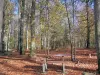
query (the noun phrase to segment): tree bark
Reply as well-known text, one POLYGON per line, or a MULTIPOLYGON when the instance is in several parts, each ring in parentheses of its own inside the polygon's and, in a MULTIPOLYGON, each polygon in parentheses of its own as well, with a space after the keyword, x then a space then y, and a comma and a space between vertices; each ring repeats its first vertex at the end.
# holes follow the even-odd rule
POLYGON ((49 5, 49 0, 46 0, 46 20, 47 24, 46 22, 47 26, 48 24, 47 28, 48 26, 47 35, 47 51, 48 49, 47 54, 49 55, 50 42, 49 40, 50 40, 49 32, 49 10, 48 3, 49 5))
POLYGON ((25 0, 21 0, 20 3, 20 20, 19 33, 19 41, 18 39, 19 43, 19 47, 20 55, 23 55, 24 54, 23 43, 23 28, 24 24, 23 26, 24 22, 23 24, 24 20, 24 10, 25 4, 25 0))
POLYGON ((32 0, 31 13, 30 21, 31 21, 30 25, 31 23, 30 28, 31 32, 31 36, 30 49, 30 56, 33 56, 34 55, 34 51, 32 51, 36 48, 33 47, 33 42, 34 44, 35 45, 35 0, 32 0), (33 41, 33 40, 34 40, 34 41, 33 41))
POLYGON ((3 27, 4 23, 4 0, 0 0, 0 51, 3 52, 4 51, 3 47, 3 43, 4 33, 4 27, 3 29, 4 25, 3 27))
POLYGON ((94 8, 95 12, 94 10, 95 20, 95 32, 96 46, 97 53, 98 63, 98 72, 100 75, 100 0, 94 0, 94 8))
POLYGON ((86 13, 87 19, 87 44, 86 48, 89 48, 90 46, 90 32, 89 19, 89 15, 88 6, 89 8, 88 4, 89 0, 86 0, 86 11, 87 15, 86 13))

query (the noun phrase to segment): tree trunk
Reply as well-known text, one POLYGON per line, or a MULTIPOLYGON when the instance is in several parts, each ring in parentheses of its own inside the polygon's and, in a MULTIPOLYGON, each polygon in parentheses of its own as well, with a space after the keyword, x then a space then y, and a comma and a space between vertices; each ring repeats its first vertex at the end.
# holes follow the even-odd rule
POLYGON ((10 20, 9 22, 8 30, 7 34, 7 38, 6 47, 7 53, 9 50, 8 51, 9 48, 9 44, 10 32, 10 20))
POLYGON ((31 32, 31 36, 30 49, 30 56, 33 56, 34 55, 34 51, 33 51, 35 48, 36 47, 32 45, 36 45, 35 44, 35 0, 32 0, 31 13, 31 17, 30 18, 31 24, 30 28, 31 32), (34 44, 33 44, 33 43, 34 43, 34 44))
POLYGON ((18 39, 19 43, 19 47, 20 55, 23 55, 24 54, 23 43, 23 28, 24 24, 23 26, 24 22, 23 24, 24 20, 24 12, 25 0, 21 0, 20 3, 20 13, 21 11, 20 18, 20 25, 19 30, 20 28, 19 33, 19 41, 18 39))
POLYGON ((90 30, 89 21, 89 17, 88 6, 89 8, 88 4, 89 0, 86 0, 86 7, 87 19, 87 44, 86 48, 89 48, 90 46, 90 30))
MULTIPOLYGON (((72 43, 73 45, 73 54, 72 52, 73 56, 72 54, 73 58, 73 61, 75 61, 75 42, 75 36, 73 36, 73 40, 74 42, 72 43)), ((74 0, 72 0, 73 13, 73 27, 74 25, 74 19, 75 13, 74 8, 75 4, 74 6, 74 0)))
POLYGON ((28 39, 28 23, 27 26, 26 37, 27 41, 26 39, 26 44, 27 50, 29 50, 28 39))
POLYGON ((95 32, 96 46, 97 53, 98 63, 98 72, 100 75, 100 0, 94 0, 94 8, 95 12, 94 10, 95 20, 95 32))
POLYGON ((65 6, 67 14, 67 16, 69 27, 69 33, 70 41, 71 53, 71 60, 73 61, 74 60, 73 55, 73 48, 72 39, 71 26, 69 16, 68 11, 67 4, 66 0, 65 1, 65 6))
POLYGON ((46 20, 47 24, 46 22, 47 26, 48 24, 47 28, 48 26, 47 35, 47 51, 48 49, 47 53, 49 56, 49 43, 50 45, 49 41, 50 39, 48 38, 50 38, 49 34, 49 7, 48 6, 49 0, 46 0, 46 20))
POLYGON ((4 27, 3 29, 4 25, 4 0, 0 0, 0 51, 3 52, 4 51, 3 47, 3 43, 4 33, 4 27))
POLYGON ((40 6, 40 28, 41 34, 40 32, 41 36, 41 51, 43 48, 43 37, 42 28, 41 24, 42 26, 41 22, 42 16, 43 7, 42 9, 42 2, 41 0, 39 4, 40 6))

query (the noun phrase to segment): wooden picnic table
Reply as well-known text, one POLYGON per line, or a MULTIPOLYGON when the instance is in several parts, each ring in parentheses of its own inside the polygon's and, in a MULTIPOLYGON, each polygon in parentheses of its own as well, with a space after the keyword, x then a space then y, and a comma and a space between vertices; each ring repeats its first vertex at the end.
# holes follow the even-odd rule
POLYGON ((49 56, 41 57, 37 57, 36 62, 41 64, 42 66, 42 71, 43 73, 46 72, 47 68, 48 70, 48 65, 57 65, 55 64, 60 63, 61 64, 63 73, 65 73, 65 68, 64 61, 64 57, 67 55, 63 54, 55 54, 57 55, 53 55, 53 57, 61 57, 63 59, 61 61, 49 60, 50 58, 47 57, 49 56))

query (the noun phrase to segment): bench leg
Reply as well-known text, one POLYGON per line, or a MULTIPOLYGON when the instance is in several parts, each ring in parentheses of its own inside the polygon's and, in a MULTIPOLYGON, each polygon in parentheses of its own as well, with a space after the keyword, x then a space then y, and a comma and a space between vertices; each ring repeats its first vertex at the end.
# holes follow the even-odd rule
POLYGON ((45 68, 45 64, 42 64, 42 72, 45 73, 46 72, 45 68))
POLYGON ((47 63, 45 63, 45 68, 47 71, 47 63))
POLYGON ((62 64, 63 69, 63 73, 65 73, 65 66, 66 65, 62 64))

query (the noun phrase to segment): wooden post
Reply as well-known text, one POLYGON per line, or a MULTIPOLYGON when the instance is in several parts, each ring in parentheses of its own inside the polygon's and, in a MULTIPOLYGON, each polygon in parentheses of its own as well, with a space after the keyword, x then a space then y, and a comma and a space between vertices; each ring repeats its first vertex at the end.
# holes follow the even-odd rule
POLYGON ((65 73, 65 67, 64 63, 62 64, 63 68, 63 73, 65 73))
POLYGON ((43 62, 42 67, 42 72, 45 73, 46 72, 45 68, 45 64, 43 62))
POLYGON ((47 70, 47 57, 44 61, 45 65, 45 69, 47 70))
POLYGON ((89 58, 91 58, 91 54, 89 54, 89 58))
POLYGON ((43 60, 42 68, 42 72, 45 73, 47 69, 47 58, 43 60))
POLYGON ((65 69, 64 60, 64 56, 62 56, 62 69, 63 73, 65 73, 65 69))

